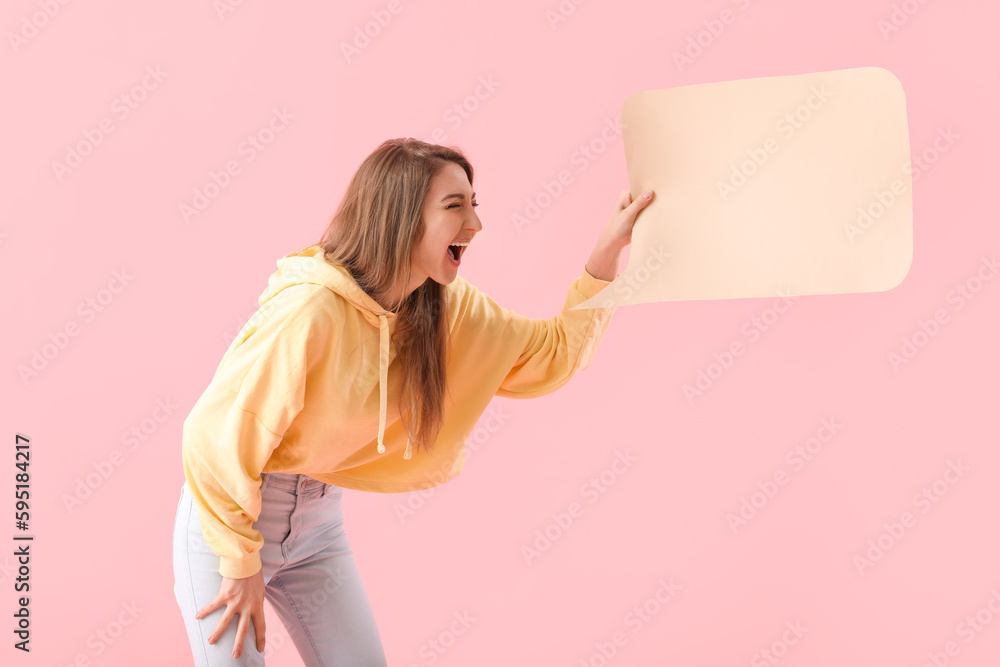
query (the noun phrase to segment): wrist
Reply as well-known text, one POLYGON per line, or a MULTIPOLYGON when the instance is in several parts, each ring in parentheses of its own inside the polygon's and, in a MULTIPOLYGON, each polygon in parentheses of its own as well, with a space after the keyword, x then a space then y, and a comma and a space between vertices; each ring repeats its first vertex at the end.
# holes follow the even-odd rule
POLYGON ((620 261, 620 255, 623 248, 622 244, 608 239, 602 238, 595 247, 587 263, 585 268, 593 277, 607 281, 612 281, 616 277, 620 261))

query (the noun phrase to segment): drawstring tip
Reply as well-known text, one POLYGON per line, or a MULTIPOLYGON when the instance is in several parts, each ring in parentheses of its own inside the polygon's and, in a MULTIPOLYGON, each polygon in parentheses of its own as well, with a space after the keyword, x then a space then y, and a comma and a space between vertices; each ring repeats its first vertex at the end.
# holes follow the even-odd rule
POLYGON ((379 442, 377 448, 378 453, 380 453, 380 454, 385 452, 385 448, 383 444, 384 443, 379 442))

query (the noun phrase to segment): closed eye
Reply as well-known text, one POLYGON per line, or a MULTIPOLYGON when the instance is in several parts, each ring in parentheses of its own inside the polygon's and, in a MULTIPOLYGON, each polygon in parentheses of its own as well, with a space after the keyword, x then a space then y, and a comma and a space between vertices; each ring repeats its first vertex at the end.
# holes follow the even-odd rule
MULTIPOLYGON (((456 204, 458 203, 450 205, 446 208, 450 209, 456 206, 461 206, 461 204, 456 204)), ((472 206, 474 207, 476 207, 480 204, 476 203, 473 203, 472 206)))

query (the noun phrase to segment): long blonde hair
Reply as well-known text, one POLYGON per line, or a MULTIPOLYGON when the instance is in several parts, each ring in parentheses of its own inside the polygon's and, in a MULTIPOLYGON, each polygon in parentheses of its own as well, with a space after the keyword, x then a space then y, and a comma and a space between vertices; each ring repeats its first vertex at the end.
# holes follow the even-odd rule
POLYGON ((425 232, 422 210, 434 176, 450 162, 461 165, 472 185, 474 169, 459 149, 432 144, 411 138, 386 140, 362 162, 353 177, 320 243, 326 258, 346 267, 363 290, 377 302, 397 313, 392 339, 402 366, 400 413, 405 427, 415 445, 429 452, 442 427, 448 349, 447 310, 444 286, 429 278, 400 302, 389 303, 395 287, 410 284, 411 254, 425 232))

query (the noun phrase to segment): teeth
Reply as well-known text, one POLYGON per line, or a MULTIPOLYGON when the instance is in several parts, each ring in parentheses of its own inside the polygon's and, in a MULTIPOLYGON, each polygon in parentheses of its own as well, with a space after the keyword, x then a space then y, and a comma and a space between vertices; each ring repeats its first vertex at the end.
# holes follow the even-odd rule
POLYGON ((452 243, 448 245, 457 246, 468 246, 469 244, 469 242, 464 242, 460 243, 452 243))

